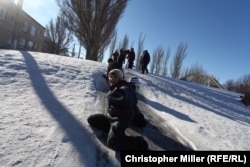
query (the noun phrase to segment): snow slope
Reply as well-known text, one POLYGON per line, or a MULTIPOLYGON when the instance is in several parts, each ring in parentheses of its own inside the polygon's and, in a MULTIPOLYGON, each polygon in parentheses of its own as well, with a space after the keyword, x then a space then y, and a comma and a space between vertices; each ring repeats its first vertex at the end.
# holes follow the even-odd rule
MULTIPOLYGON (((96 62, 65 57, 45 53, 5 50, 0 50, 0 129, 0 166, 119 166, 119 156, 113 151, 108 149, 97 140, 93 131, 87 124, 86 119, 91 113, 104 112, 106 103, 105 94, 107 90, 107 84, 101 75, 106 71, 106 65, 96 62)), ((157 126, 167 133, 171 129, 176 139, 184 145, 188 146, 195 150, 250 150, 250 109, 238 101, 239 94, 206 87, 196 84, 150 74, 145 76, 137 71, 125 69, 126 76, 137 76, 142 84, 137 96, 144 102, 142 106, 150 110, 150 115, 145 115, 149 119, 162 118, 157 126)))

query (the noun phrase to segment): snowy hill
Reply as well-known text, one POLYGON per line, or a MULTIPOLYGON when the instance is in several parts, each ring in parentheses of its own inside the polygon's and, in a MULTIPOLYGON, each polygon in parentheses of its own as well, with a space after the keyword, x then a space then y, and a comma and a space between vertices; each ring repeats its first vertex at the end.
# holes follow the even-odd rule
MULTIPOLYGON (((97 141, 93 130, 87 125, 86 118, 92 113, 105 111, 106 102, 105 96, 107 89, 107 84, 101 75, 106 72, 106 65, 96 62, 71 58, 48 54, 32 52, 5 50, 0 50, 0 122, 0 166, 119 166, 116 153, 108 149, 97 141)), ((178 150, 185 147, 195 150, 250 150, 250 108, 237 101, 240 95, 226 91, 202 86, 192 83, 154 75, 144 75, 134 70, 125 69, 126 76, 137 76, 141 83, 138 95, 140 101, 139 106, 147 118, 162 134, 162 142, 156 146, 163 150, 174 149, 178 150), (178 147, 165 140, 166 135, 184 147, 178 147), (165 143, 169 143, 168 147, 165 143)), ((144 137, 154 142, 153 134, 144 137)))

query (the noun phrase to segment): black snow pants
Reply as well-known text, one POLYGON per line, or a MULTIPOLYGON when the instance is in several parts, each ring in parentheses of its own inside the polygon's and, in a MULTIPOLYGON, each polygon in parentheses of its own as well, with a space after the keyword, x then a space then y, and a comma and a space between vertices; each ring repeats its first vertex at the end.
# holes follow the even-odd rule
POLYGON ((109 147, 117 151, 126 150, 148 150, 148 146, 147 142, 143 139, 144 138, 139 136, 135 137, 125 135, 125 130, 130 126, 126 123, 125 123, 118 119, 116 120, 110 120, 109 118, 102 114, 94 114, 89 117, 87 121, 93 127, 104 131, 108 133, 107 144, 109 147))

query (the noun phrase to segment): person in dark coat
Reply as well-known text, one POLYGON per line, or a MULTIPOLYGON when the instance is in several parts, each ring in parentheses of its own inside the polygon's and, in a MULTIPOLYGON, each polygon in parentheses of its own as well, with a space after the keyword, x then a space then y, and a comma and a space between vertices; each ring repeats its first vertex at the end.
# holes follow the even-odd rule
POLYGON ((117 62, 118 62, 119 53, 117 49, 112 55, 114 61, 117 62))
POLYGON ((87 120, 90 125, 91 126, 102 130, 108 132, 107 145, 111 148, 117 151, 126 150, 148 150, 148 145, 146 141, 140 136, 134 137, 125 135, 125 130, 130 127, 132 123, 137 111, 136 112, 135 106, 137 102, 137 98, 136 93, 132 85, 124 80, 123 79, 123 75, 122 71, 118 69, 110 70, 108 77, 109 79, 110 89, 108 93, 108 108, 106 114, 96 114, 89 116, 87 120))
POLYGON ((147 50, 144 50, 143 54, 140 61, 141 61, 142 74, 144 74, 146 71, 146 74, 148 74, 148 70, 147 67, 150 61, 150 56, 147 50))
POLYGON ((109 72, 114 69, 119 69, 123 71, 118 63, 111 58, 109 58, 108 61, 107 74, 107 78, 109 73, 109 72))
POLYGON ((121 49, 120 48, 120 53, 117 61, 120 67, 121 70, 124 63, 125 65, 126 51, 122 49, 121 49))
POLYGON ((128 51, 128 58, 127 56, 128 62, 128 68, 132 69, 133 68, 133 64, 135 59, 135 53, 133 48, 132 47, 130 51, 128 51))
POLYGON ((104 73, 103 76, 107 81, 108 79, 108 75, 111 70, 116 69, 120 69, 123 73, 123 78, 125 78, 124 73, 122 69, 118 63, 111 58, 109 58, 108 61, 107 74, 105 75, 104 73))

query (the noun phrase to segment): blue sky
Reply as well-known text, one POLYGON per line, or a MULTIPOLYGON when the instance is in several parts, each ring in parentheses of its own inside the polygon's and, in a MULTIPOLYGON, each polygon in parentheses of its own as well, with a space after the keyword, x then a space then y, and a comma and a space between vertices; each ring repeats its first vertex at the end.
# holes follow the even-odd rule
MULTIPOLYGON (((145 36, 144 48, 152 54, 154 49, 161 45, 166 51, 169 47, 171 51, 170 63, 178 45, 182 42, 188 43, 187 56, 182 67, 189 67, 196 63, 202 66, 208 73, 214 75, 222 84, 229 79, 237 79, 246 74, 250 74, 249 66, 250 62, 250 0, 130 0, 126 9, 122 17, 117 26, 119 40, 122 40, 125 34, 129 35, 129 40, 134 43, 134 48, 136 50, 140 32, 145 36)), ((51 18, 55 18, 58 13, 58 7, 54 0, 33 0, 32 3, 28 0, 24 0, 24 4, 23 9, 40 23, 45 26, 51 18)))

